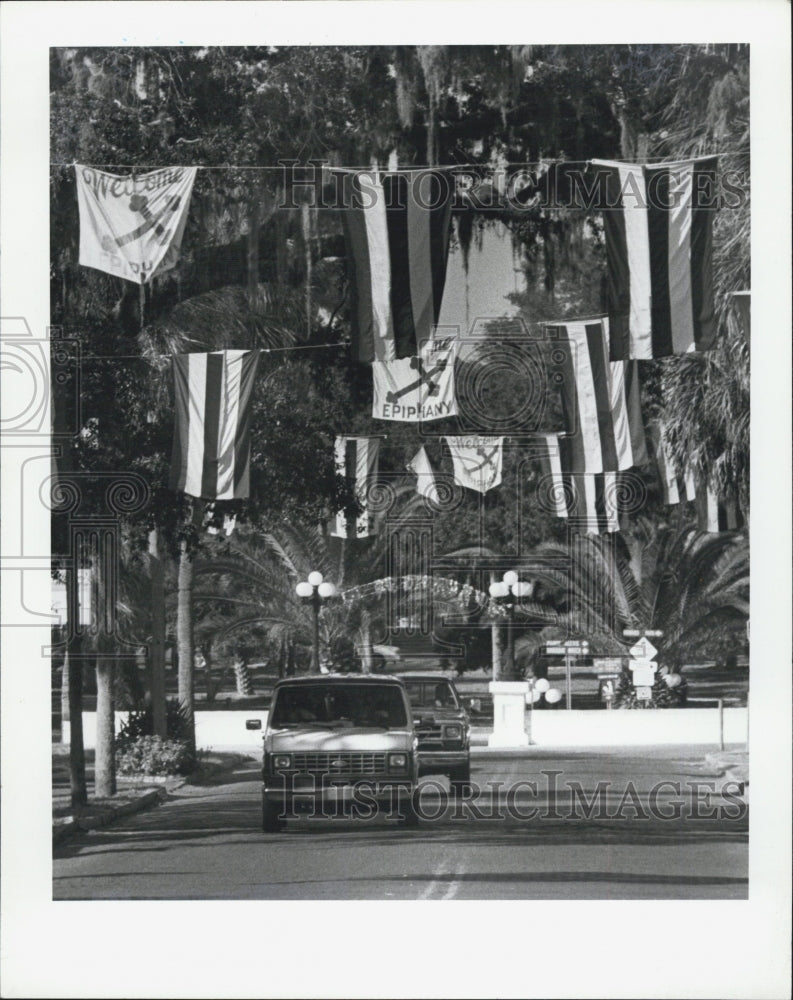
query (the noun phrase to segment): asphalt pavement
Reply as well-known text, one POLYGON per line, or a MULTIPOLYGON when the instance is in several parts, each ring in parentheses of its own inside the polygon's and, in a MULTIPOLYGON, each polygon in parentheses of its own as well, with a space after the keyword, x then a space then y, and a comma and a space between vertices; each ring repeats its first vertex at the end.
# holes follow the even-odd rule
POLYGON ((474 759, 472 795, 461 801, 448 796, 446 779, 430 776, 422 781, 419 827, 408 830, 388 817, 293 818, 281 833, 261 833, 259 764, 253 760, 199 784, 174 789, 163 804, 96 830, 78 834, 54 848, 53 893, 55 899, 742 899, 748 898, 748 810, 739 785, 716 762, 703 760, 702 747, 602 748, 597 751, 533 749, 522 754, 484 755, 474 759))

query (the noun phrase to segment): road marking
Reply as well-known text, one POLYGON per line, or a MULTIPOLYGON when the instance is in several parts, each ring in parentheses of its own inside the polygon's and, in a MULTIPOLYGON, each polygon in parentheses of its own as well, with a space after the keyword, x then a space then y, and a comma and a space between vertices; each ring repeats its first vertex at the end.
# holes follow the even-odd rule
POLYGON ((455 871, 449 870, 449 864, 443 863, 438 871, 434 873, 435 877, 427 886, 419 896, 420 900, 435 899, 445 900, 454 898, 459 890, 461 870, 455 871))

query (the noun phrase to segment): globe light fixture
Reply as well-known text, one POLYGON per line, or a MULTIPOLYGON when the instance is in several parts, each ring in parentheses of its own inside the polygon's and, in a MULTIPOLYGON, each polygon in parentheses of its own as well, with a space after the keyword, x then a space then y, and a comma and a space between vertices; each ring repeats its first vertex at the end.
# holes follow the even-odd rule
MULTIPOLYGON (((529 581, 520 581, 518 572, 513 570, 504 571, 502 581, 495 581, 489 585, 489 594, 495 603, 505 606, 507 614, 507 655, 506 666, 507 674, 511 677, 514 673, 514 618, 515 604, 526 598, 530 597, 533 591, 533 583, 529 581)), ((494 673, 494 680, 497 679, 494 673)))
POLYGON ((319 611, 324 602, 337 596, 337 587, 329 581, 325 581, 322 573, 318 571, 313 571, 308 574, 307 580, 299 582, 295 588, 296 595, 305 603, 311 605, 313 616, 313 639, 311 673, 320 673, 319 611))

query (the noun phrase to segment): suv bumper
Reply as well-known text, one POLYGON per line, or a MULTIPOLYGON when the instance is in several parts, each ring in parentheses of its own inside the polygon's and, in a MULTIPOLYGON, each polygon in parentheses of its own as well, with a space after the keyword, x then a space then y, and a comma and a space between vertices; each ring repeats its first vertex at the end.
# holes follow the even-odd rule
POLYGON ((457 750, 442 750, 418 751, 419 773, 429 773, 434 769, 442 773, 447 769, 462 766, 469 762, 470 757, 468 748, 457 750))

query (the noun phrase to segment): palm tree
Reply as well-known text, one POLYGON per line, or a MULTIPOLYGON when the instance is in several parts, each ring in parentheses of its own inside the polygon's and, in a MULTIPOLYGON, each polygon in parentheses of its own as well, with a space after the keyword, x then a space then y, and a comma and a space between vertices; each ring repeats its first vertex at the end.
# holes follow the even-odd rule
MULTIPOLYGON (((545 568, 545 578, 556 593, 550 592, 547 611, 552 629, 565 629, 569 635, 588 639, 593 652, 609 654, 624 653, 624 628, 657 629, 664 633, 658 641, 660 661, 671 671, 678 673, 687 659, 705 649, 718 637, 742 628, 748 616, 749 563, 747 538, 739 534, 707 534, 687 527, 650 530, 641 547, 641 580, 623 542, 606 536, 578 536, 571 551, 560 543, 546 543, 536 550, 539 557, 571 555, 569 569, 545 568)), ((543 610, 531 609, 542 620, 543 610)))

